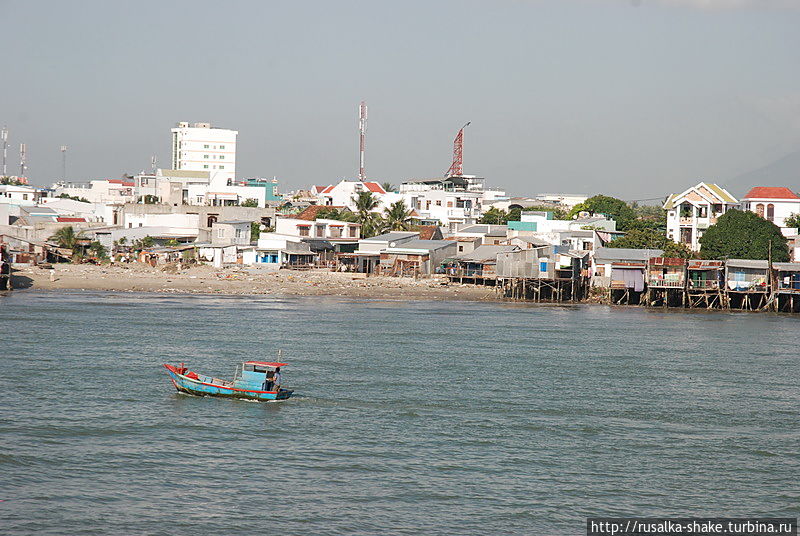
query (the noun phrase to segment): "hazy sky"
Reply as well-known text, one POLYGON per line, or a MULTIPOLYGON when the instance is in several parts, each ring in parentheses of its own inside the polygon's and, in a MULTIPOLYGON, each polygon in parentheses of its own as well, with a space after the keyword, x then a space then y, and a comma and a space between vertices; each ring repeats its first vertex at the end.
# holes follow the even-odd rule
POLYGON ((603 0, 247 1, 0 1, 0 122, 10 128, 9 171, 17 172, 19 142, 28 143, 29 175, 35 184, 47 185, 61 176, 60 145, 66 144, 69 179, 111 178, 149 168, 150 156, 156 154, 161 167, 170 165, 170 130, 176 121, 205 121, 239 131, 237 175, 280 177, 282 190, 332 182, 357 174, 357 106, 363 98, 369 107, 366 167, 370 178, 396 183, 408 178, 441 176, 450 165, 453 136, 467 120, 464 155, 465 172, 487 177, 487 185, 502 187, 515 195, 541 192, 608 193, 630 199, 654 197, 689 186, 701 178, 721 181, 800 149, 800 8, 800 0, 603 0))

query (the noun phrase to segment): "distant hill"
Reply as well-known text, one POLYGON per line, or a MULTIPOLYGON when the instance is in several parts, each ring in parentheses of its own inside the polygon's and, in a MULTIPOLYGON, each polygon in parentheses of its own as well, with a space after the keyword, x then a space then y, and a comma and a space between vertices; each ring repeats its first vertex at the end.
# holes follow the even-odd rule
POLYGON ((800 191, 800 151, 796 151, 785 156, 778 160, 760 168, 741 174, 728 180, 721 184, 732 194, 738 198, 744 196, 753 186, 785 186, 796 192, 800 191))

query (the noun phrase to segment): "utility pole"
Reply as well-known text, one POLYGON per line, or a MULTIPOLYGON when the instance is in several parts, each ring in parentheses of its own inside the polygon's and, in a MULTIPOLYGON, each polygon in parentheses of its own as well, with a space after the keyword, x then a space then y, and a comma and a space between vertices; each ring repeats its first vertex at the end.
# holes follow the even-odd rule
POLYGON ((20 147, 20 177, 25 177, 25 171, 27 167, 26 162, 26 144, 21 142, 20 147))
POLYGON ((156 155, 152 155, 151 160, 151 175, 155 175, 157 167, 157 159, 156 155))
POLYGON ((359 180, 363 182, 366 180, 365 167, 365 137, 367 125, 367 106, 365 101, 361 101, 359 109, 359 136, 360 140, 359 149, 359 180))
POLYGON ((8 142, 7 144, 8 136, 8 130, 5 125, 0 132, 0 138, 2 141, 3 147, 2 170, 2 176, 7 176, 7 150, 8 142))
POLYGON ((66 156, 67 146, 63 144, 60 148, 62 155, 62 179, 65 183, 66 181, 66 156))

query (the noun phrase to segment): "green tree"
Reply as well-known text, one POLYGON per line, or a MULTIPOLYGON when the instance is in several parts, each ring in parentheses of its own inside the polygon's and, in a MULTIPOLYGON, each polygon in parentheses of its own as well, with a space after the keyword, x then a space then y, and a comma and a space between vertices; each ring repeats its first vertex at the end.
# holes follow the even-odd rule
POLYGON ((785 226, 791 228, 800 229, 800 213, 793 213, 785 219, 785 226))
POLYGON ((258 206, 258 199, 248 198, 241 202, 240 206, 242 207, 257 208, 258 206))
POLYGON ((261 226, 260 222, 251 222, 251 241, 256 241, 259 239, 261 231, 260 226, 261 228, 261 226))
POLYGON ((356 208, 355 217, 355 221, 361 225, 361 232, 362 238, 366 238, 374 236, 379 232, 381 224, 382 218, 373 212, 379 204, 379 200, 374 196, 372 192, 361 192, 353 199, 356 208))
POLYGON ((410 229, 413 210, 408 209, 403 200, 399 200, 384 210, 384 229, 395 231, 404 231, 410 229))
POLYGON ((104 259, 108 257, 107 249, 98 241, 92 241, 88 247, 88 251, 95 257, 102 259, 104 259))
POLYGON ((387 181, 380 184, 386 192, 391 192, 395 191, 396 187, 396 186, 392 184, 393 183, 387 181))
POLYGON ((55 240, 59 247, 69 249, 75 252, 78 247, 77 242, 81 237, 81 233, 76 233, 75 229, 71 226, 66 226, 59 229, 55 234, 51 236, 51 239, 55 240))
POLYGON ((478 223, 485 224, 492 224, 501 225, 506 224, 509 220, 509 216, 507 212, 501 209, 496 208, 495 206, 484 212, 478 223))
POLYGON ((693 254, 691 250, 683 244, 679 244, 669 239, 663 232, 652 229, 643 228, 629 230, 625 235, 610 242, 607 247, 614 248, 651 249, 658 249, 663 250, 663 257, 684 258, 691 258, 693 254))
POLYGON ((354 222, 355 220, 355 214, 346 208, 325 207, 319 210, 315 216, 319 219, 329 219, 341 221, 354 222))
POLYGON ((594 215, 604 214, 609 216, 617 222, 617 229, 624 232, 636 218, 635 211, 625 201, 612 197, 599 194, 589 198, 584 202, 574 206, 568 215, 571 218, 584 211, 594 215))
POLYGON ((785 262, 789 260, 789 252, 786 238, 782 235, 779 227, 754 213, 749 211, 730 210, 718 218, 717 224, 709 227, 700 239, 701 249, 701 255, 707 259, 725 259, 730 258, 753 259, 768 259, 771 243, 772 259, 776 262, 785 262))

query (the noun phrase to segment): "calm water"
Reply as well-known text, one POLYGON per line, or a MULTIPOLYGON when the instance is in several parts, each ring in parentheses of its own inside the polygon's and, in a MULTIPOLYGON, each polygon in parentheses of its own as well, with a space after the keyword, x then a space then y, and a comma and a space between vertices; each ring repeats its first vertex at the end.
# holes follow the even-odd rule
POLYGON ((797 516, 800 505, 798 318, 762 314, 682 313, 596 307, 539 307, 497 304, 352 302, 314 298, 286 299, 86 293, 40 293, 20 291, 0 298, 0 416, 0 534, 238 534, 253 532, 295 534, 582 534, 588 515, 664 515, 797 516), (229 378, 238 360, 273 357, 279 347, 289 363, 284 378, 302 395, 287 402, 256 403, 178 396, 160 363, 186 361, 195 370, 229 378))

